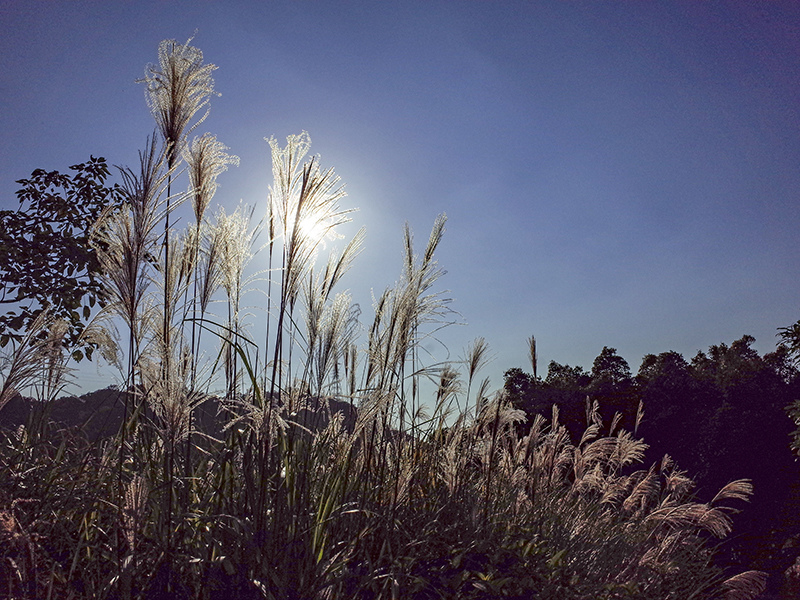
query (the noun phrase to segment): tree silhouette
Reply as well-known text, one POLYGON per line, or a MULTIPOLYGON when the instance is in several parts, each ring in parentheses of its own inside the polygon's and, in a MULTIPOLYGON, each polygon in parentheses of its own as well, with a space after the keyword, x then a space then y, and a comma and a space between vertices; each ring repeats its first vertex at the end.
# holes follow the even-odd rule
POLYGON ((522 410, 530 416, 537 414, 550 418, 553 405, 558 405, 560 413, 560 420, 568 429, 573 436, 580 436, 586 425, 586 400, 592 378, 579 366, 573 367, 550 361, 547 376, 544 380, 527 373, 518 368, 509 369, 505 374, 504 388, 514 406, 522 410))
MULTIPOLYGON (((0 294, 0 304, 8 305, 10 309, 0 316, 0 347, 19 341, 37 316, 48 306, 53 318, 65 320, 69 326, 67 343, 77 343, 94 306, 104 302, 103 288, 97 278, 99 267, 97 256, 89 241, 91 229, 101 212, 108 206, 120 204, 121 194, 119 186, 105 187, 110 172, 104 158, 92 156, 87 162, 71 166, 72 174, 35 169, 29 178, 16 181, 23 187, 16 193, 20 206, 16 211, 0 210, 0 280, 4 281, 0 294)), ((76 350, 75 359, 91 355, 92 344, 83 344, 83 351, 76 350)))
POLYGON ((604 346, 601 352, 594 360, 591 373, 591 383, 588 387, 589 397, 600 404, 601 413, 613 416, 618 412, 622 418, 621 424, 623 428, 633 431, 636 427, 636 418, 639 399, 627 360, 618 355, 615 348, 604 346))
POLYGON ((653 460, 659 460, 664 454, 669 454, 681 468, 691 472, 695 478, 702 481, 712 467, 709 457, 712 447, 712 442, 709 436, 709 423, 717 407, 721 402, 720 395, 712 381, 697 377, 692 365, 680 353, 669 351, 657 355, 649 354, 644 357, 635 379, 644 410, 644 417, 640 433, 650 444, 649 457, 653 460))
POLYGON ((778 335, 781 339, 781 345, 785 346, 792 356, 795 363, 800 363, 800 320, 799 320, 790 326, 781 328, 778 329, 778 335))
POLYGON ((791 326, 778 329, 778 336, 782 339, 775 352, 765 357, 770 359, 774 369, 792 389, 791 403, 785 408, 795 424, 795 429, 792 434, 792 449, 800 456, 800 372, 798 368, 800 364, 800 319, 791 326))

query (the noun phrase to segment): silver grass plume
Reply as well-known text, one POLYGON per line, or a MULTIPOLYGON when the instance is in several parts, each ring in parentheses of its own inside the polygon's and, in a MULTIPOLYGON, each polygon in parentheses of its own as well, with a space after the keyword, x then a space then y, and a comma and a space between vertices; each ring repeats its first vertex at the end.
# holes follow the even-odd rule
POLYGON ((65 336, 68 330, 68 325, 64 320, 59 319, 52 322, 49 327, 45 338, 42 342, 41 351, 41 367, 43 371, 41 378, 41 388, 40 399, 46 401, 55 400, 56 396, 62 392, 70 371, 66 363, 64 341, 65 336))
POLYGON ((637 412, 635 420, 634 431, 634 435, 637 433, 642 421, 644 417, 644 409, 643 402, 644 401, 640 400, 637 407, 637 412))
MULTIPOLYGON (((486 341, 483 337, 477 337, 466 350, 464 362, 466 363, 468 376, 467 381, 467 390, 465 400, 467 407, 469 406, 469 398, 472 384, 475 376, 479 370, 489 362, 488 352, 489 347, 486 341)), ((476 399, 476 415, 479 408, 479 401, 480 395, 476 399)))
POLYGON ((238 156, 226 154, 228 147, 218 141, 214 135, 207 133, 199 137, 195 137, 191 144, 184 149, 183 155, 188 167, 188 172, 190 183, 190 195, 196 223, 198 227, 202 223, 205 212, 217 190, 217 177, 231 165, 238 166, 239 160, 238 156))
POLYGON ((196 229, 190 228, 186 233, 181 235, 173 234, 171 241, 172 253, 162 255, 159 262, 159 269, 163 275, 163 279, 158 280, 163 299, 161 319, 156 323, 156 338, 159 344, 159 350, 163 364, 168 364, 174 351, 171 340, 178 327, 174 324, 176 315, 179 314, 181 298, 188 289, 194 269, 194 264, 196 241, 196 229))
MULTIPOLYGON (((159 65, 147 65, 144 79, 139 81, 145 84, 145 97, 165 144, 166 162, 168 168, 166 210, 163 245, 164 262, 170 264, 170 214, 172 209, 171 194, 172 171, 178 162, 187 134, 204 121, 208 114, 208 109, 190 128, 190 123, 197 113, 207 106, 210 95, 214 93, 214 85, 211 73, 216 67, 212 65, 204 65, 202 51, 190 45, 191 37, 184 45, 172 40, 165 40, 160 43, 158 53, 159 65)), ((166 345, 171 345, 170 334, 172 323, 168 319, 170 310, 165 304, 163 313, 164 321, 161 326, 166 345)), ((166 363, 162 366, 166 372, 170 370, 170 365, 166 363)), ((170 285, 165 280, 164 287, 169 289, 170 285)))
POLYGON ((123 520, 122 526, 124 535, 128 544, 130 552, 134 552, 138 535, 144 514, 150 487, 147 479, 136 472, 130 481, 126 486, 126 490, 124 499, 123 520))
POLYGON ((179 349, 175 343, 170 349, 171 353, 169 362, 170 370, 165 372, 164 367, 164 356, 159 352, 153 361, 144 356, 141 362, 142 381, 147 392, 147 401, 157 417, 157 430, 169 452, 172 451, 178 442, 185 440, 192 432, 191 412, 203 398, 201 394, 190 389, 191 359, 187 345, 179 349))
MULTIPOLYGON (((49 319, 49 312, 46 308, 35 319, 20 341, 9 356, 4 356, 0 365, 0 371, 4 372, 5 377, 0 392, 0 410, 18 393, 30 386, 50 380, 57 384, 60 377, 58 373, 47 375, 47 368, 43 373, 43 366, 57 358, 56 354, 60 354, 60 348, 56 349, 57 340, 49 330, 52 325, 49 319)), ((62 365, 52 365, 60 370, 62 365)))
POLYGON ((684 471, 672 469, 665 475, 665 484, 664 488, 667 496, 663 502, 673 502, 687 497, 695 485, 694 481, 686 475, 684 471))
POLYGON ((318 342, 315 346, 311 359, 314 365, 316 380, 316 394, 322 394, 324 381, 330 377, 339 361, 345 354, 354 341, 358 324, 359 309, 352 305, 350 296, 346 293, 336 294, 332 303, 324 310, 320 324, 318 342))
MULTIPOLYGON (((228 168, 228 164, 239 165, 239 158, 226 153, 227 147, 216 139, 212 134, 207 133, 193 140, 192 144, 184 148, 183 154, 188 166, 189 182, 190 187, 188 193, 191 199, 195 220, 194 231, 195 241, 193 258, 194 268, 194 280, 193 301, 187 302, 186 315, 191 308, 192 321, 191 332, 191 343, 192 353, 196 355, 199 342, 199 334, 196 323, 198 303, 198 295, 208 297, 208 285, 214 282, 207 277, 209 273, 207 269, 202 274, 204 280, 200 282, 201 274, 198 265, 201 240, 201 229, 204 223, 204 215, 218 187, 217 177, 228 168)), ((192 385, 196 382, 196 364, 192 373, 192 385)), ((211 267, 211 261, 206 261, 205 268, 211 267)), ((201 319, 204 315, 206 308, 201 308, 201 319)))
POLYGON ((134 364, 145 333, 143 326, 147 319, 140 318, 147 289, 151 281, 148 272, 148 262, 153 258, 158 236, 155 230, 166 213, 163 196, 169 172, 162 170, 164 158, 154 139, 148 139, 146 152, 139 152, 140 170, 138 174, 129 169, 120 169, 123 181, 124 202, 122 207, 115 209, 106 209, 99 218, 92 231, 92 244, 97 253, 101 267, 100 277, 109 296, 109 302, 105 310, 119 315, 129 327, 131 338, 128 359, 134 364))
POLYGON ((724 594, 722 600, 753 600, 761 595, 766 589, 767 573, 759 571, 750 570, 736 575, 723 582, 720 587, 724 594))
POLYGON ((145 93, 148 106, 167 145, 167 161, 170 167, 174 164, 186 133, 204 121, 208 113, 208 109, 190 129, 189 124, 198 112, 207 107, 210 97, 214 93, 214 82, 211 74, 217 67, 212 64, 203 64, 203 53, 197 48, 190 45, 192 37, 183 45, 174 40, 164 40, 159 44, 158 55, 159 65, 147 65, 144 79, 138 81, 146 84, 145 93))
POLYGON ((532 368, 532 373, 535 380, 537 376, 538 359, 537 346, 535 336, 531 335, 528 339, 528 350, 529 358, 532 368))
POLYGON ((632 464, 641 462, 644 458, 644 453, 648 446, 644 441, 635 438, 628 432, 623 430, 618 433, 614 439, 616 444, 614 453, 611 458, 611 462, 614 468, 618 469, 632 464))
POLYGON ((121 372, 123 368, 120 361, 118 333, 111 319, 106 319, 104 314, 98 314, 87 326, 81 334, 80 338, 93 345, 96 346, 105 362, 115 367, 121 372))
MULTIPOLYGON (((322 383, 331 371, 336 371, 340 360, 346 360, 346 353, 355 340, 358 312, 357 306, 351 306, 349 295, 338 294, 330 305, 331 293, 339 280, 350 267, 354 259, 360 251, 364 236, 362 228, 345 248, 341 255, 332 251, 322 273, 309 275, 304 295, 306 308, 306 339, 308 360, 306 366, 306 372, 314 365, 318 393, 322 392, 322 383)), ((307 372, 303 378, 311 374, 307 372)))
POLYGON ((654 465, 635 486, 622 504, 622 510, 636 517, 646 513, 648 507, 655 505, 661 488, 659 477, 654 465))
POLYGON ((488 401, 489 390, 490 386, 490 378, 486 376, 481 382, 476 393, 475 398, 476 411, 475 414, 476 418, 483 408, 488 401))
MULTIPOLYGON (((302 162, 309 149, 310 142, 307 132, 298 135, 288 135, 286 147, 281 148, 273 137, 269 139, 272 155, 273 185, 270 189, 269 225, 271 234, 270 243, 271 253, 275 238, 281 238, 282 256, 279 269, 280 277, 280 298, 276 320, 276 328, 272 362, 272 376, 269 388, 269 396, 282 387, 278 377, 278 370, 283 362, 284 334, 292 330, 293 321, 292 315, 303 283, 309 275, 316 259, 317 251, 325 237, 337 236, 334 228, 350 220, 348 214, 353 211, 339 208, 339 200, 346 195, 339 178, 332 169, 320 170, 317 159, 313 158, 306 163, 302 162)), ((291 344, 289 350, 288 372, 291 372, 291 344)))
MULTIPOLYGON (((439 293, 431 293, 430 289, 445 272, 439 268, 433 257, 443 234, 446 217, 443 213, 436 218, 423 256, 418 259, 413 250, 413 237, 407 224, 404 231, 404 263, 402 280, 393 288, 387 289, 375 304, 375 318, 370 331, 366 380, 366 388, 387 390, 397 384, 407 363, 424 337, 436 333, 421 333, 420 326, 432 324, 442 327, 447 324, 443 319, 449 301, 439 293)), ((418 374, 425 371, 413 366, 413 373, 418 374)))
POLYGON ((224 209, 220 208, 216 216, 218 240, 211 240, 219 243, 221 274, 221 282, 233 307, 233 314, 234 320, 238 318, 241 297, 244 292, 244 287, 248 282, 244 275, 245 270, 252 257, 252 245, 257 233, 257 229, 250 226, 253 210, 240 204, 231 215, 226 215, 224 209))
POLYGON ((731 499, 746 501, 753 495, 753 487, 750 480, 743 479, 734 481, 723 487, 715 496, 710 503, 715 504, 719 502, 731 499))
POLYGON ((224 240, 226 229, 218 223, 201 229, 201 251, 198 263, 198 299, 202 317, 206 312, 214 294, 222 285, 224 278, 224 269, 222 265, 224 240))
POLYGON ((226 385, 229 398, 235 395, 238 389, 237 357, 232 345, 239 341, 236 337, 240 332, 241 324, 241 299, 248 281, 243 274, 252 256, 252 246, 258 231, 250 226, 253 210, 241 205, 231 214, 227 215, 222 207, 217 214, 217 229, 220 236, 219 242, 221 273, 220 281, 228 296, 228 314, 227 331, 222 335, 227 342, 223 351, 225 361, 226 385))
POLYGON ((478 337, 471 343, 466 352, 466 356, 465 360, 468 370, 468 380, 470 384, 473 381, 475 374, 484 366, 489 362, 488 352, 489 347, 486 341, 483 337, 478 337))
POLYGON ((274 183, 270 190, 270 210, 277 223, 276 234, 282 238, 284 247, 283 282, 282 296, 285 301, 293 305, 300 291, 300 286, 312 265, 318 249, 326 237, 337 237, 335 229, 350 220, 348 216, 353 210, 339 208, 339 200, 346 195, 339 178, 332 169, 322 171, 315 156, 303 165, 302 161, 308 151, 311 141, 304 131, 300 136, 290 135, 285 148, 280 148, 274 138, 268 139, 272 152, 273 174, 274 183))
POLYGON ((449 365, 444 365, 441 369, 436 395, 436 399, 437 407, 442 406, 452 398, 457 396, 461 389, 459 377, 459 373, 456 369, 449 365))

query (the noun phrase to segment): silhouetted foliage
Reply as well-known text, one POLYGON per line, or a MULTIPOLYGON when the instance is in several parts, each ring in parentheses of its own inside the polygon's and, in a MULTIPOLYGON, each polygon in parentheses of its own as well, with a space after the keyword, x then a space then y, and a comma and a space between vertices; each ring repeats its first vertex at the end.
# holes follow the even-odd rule
POLYGON ((792 358, 795 363, 796 364, 800 363, 800 320, 799 320, 790 326, 781 328, 778 329, 778 335, 781 339, 781 345, 786 347, 792 358))
POLYGON ((607 414, 619 413, 622 417, 622 423, 623 427, 632 431, 635 427, 636 413, 639 401, 635 388, 630 368, 626 360, 618 355, 615 348, 604 347, 593 363, 591 374, 591 383, 588 387, 588 394, 592 401, 597 401, 607 414))
POLYGON ((591 375, 593 380, 593 384, 607 388, 617 390, 625 387, 629 387, 632 382, 631 373, 628 363, 625 359, 619 356, 615 348, 604 347, 598 357, 594 360, 591 375))
POLYGON ((574 437, 581 434, 586 425, 587 402, 598 401, 603 409, 602 413, 611 416, 618 411, 623 418, 622 424, 633 431, 638 403, 635 385, 627 362, 619 356, 614 348, 604 347, 599 356, 595 359, 591 373, 585 372, 582 367, 563 365, 553 360, 549 363, 547 376, 544 380, 534 377, 518 368, 509 369, 505 374, 504 388, 513 404, 530 415, 537 414, 549 416, 553 405, 558 405, 561 419, 574 437))
MULTIPOLYGON (((35 319, 46 306, 50 306, 50 317, 65 320, 69 325, 68 342, 75 343, 95 305, 103 303, 103 289, 96 276, 99 269, 96 253, 89 243, 90 231, 104 207, 121 202, 119 186, 105 187, 109 170, 104 158, 90 157, 90 161, 71 166, 72 174, 36 169, 29 178, 16 181, 23 187, 16 193, 20 204, 17 211, 0 210, 0 278, 3 282, 0 303, 13 307, 0 317, 0 347, 11 341, 19 341, 35 319)), ((92 348, 88 346, 84 349, 89 356, 92 348)))
MULTIPOLYGON (((792 325, 778 329, 778 335, 781 341, 775 353, 770 356, 776 370, 787 382, 800 382, 798 375, 798 367, 800 367, 800 319, 792 325)), ((794 386, 792 401, 787 407, 787 412, 795 424, 795 429, 792 435, 792 448, 800 456, 800 383, 794 386)))
POLYGON ((522 403, 531 396, 534 389, 538 382, 536 378, 516 367, 506 371, 504 375, 504 387, 509 399, 515 406, 522 407, 522 403))
POLYGON ((550 386, 567 390, 575 390, 587 387, 591 380, 591 376, 585 372, 581 366, 571 367, 568 365, 562 365, 554 361, 550 361, 548 368, 548 374, 545 381, 550 386))
MULTIPOLYGON (((752 347, 754 337, 746 335, 731 344, 712 345, 707 352, 698 352, 690 362, 676 351, 645 355, 634 378, 627 363, 613 348, 604 347, 588 374, 582 368, 551 362, 546 379, 537 379, 517 368, 505 372, 505 389, 515 406, 529 414, 550 414, 552 404, 559 404, 562 420, 575 438, 586 422, 586 402, 597 400, 606 423, 615 412, 621 413, 623 427, 633 431, 639 400, 645 412, 638 434, 649 443, 648 459, 655 463, 668 453, 679 467, 695 476, 697 496, 707 501, 724 485, 739 478, 752 478, 755 490, 752 507, 736 519, 737 538, 725 547, 724 562, 781 573, 793 561, 792 546, 800 531, 795 515, 800 505, 800 471, 788 446, 794 425, 786 416, 786 406, 796 423, 800 423, 800 378, 793 362, 796 357, 788 343, 780 344, 776 351, 762 356, 752 347)), ((795 450, 800 447, 800 433, 795 432, 795 450)))
POLYGON ((645 412, 641 433, 651 446, 651 456, 669 453, 683 469, 699 469, 706 475, 709 463, 706 456, 708 449, 704 439, 698 435, 698 428, 709 422, 712 411, 708 396, 711 390, 695 377, 692 367, 681 354, 671 351, 655 355, 651 354, 645 355, 636 377, 636 384, 645 412))
POLYGON ((792 430, 792 422, 786 418, 785 408, 791 401, 796 382, 787 382, 775 368, 776 356, 760 357, 751 346, 754 340, 751 336, 745 336, 729 345, 721 344, 710 348, 708 354, 698 353, 692 362, 696 377, 706 387, 705 396, 711 414, 707 422, 693 425, 708 466, 698 483, 707 494, 717 482, 736 478, 742 472, 752 479, 756 490, 752 510, 745 519, 737 519, 738 542, 735 547, 742 559, 767 569, 788 567, 780 561, 794 558, 781 556, 780 549, 786 542, 787 533, 798 534, 795 513, 798 507, 788 502, 796 494, 800 471, 786 444, 792 430))

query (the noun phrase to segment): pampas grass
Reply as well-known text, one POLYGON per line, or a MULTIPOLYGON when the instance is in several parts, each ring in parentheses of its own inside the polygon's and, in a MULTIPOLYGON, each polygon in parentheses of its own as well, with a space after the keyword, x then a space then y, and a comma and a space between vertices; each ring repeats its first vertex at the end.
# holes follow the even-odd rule
POLYGON ((49 319, 49 310, 43 310, 10 353, 0 358, 4 377, 0 393, 0 410, 16 395, 30 387, 37 388, 39 398, 45 401, 53 400, 62 390, 69 371, 65 362, 63 342, 68 326, 62 321, 49 319))
MULTIPOLYGON (((23 598, 474 598, 515 597, 551 599, 607 598, 754 598, 764 586, 763 575, 751 571, 728 578, 713 564, 710 541, 729 534, 731 505, 748 499, 753 490, 748 481, 731 482, 708 504, 692 497, 692 480, 667 457, 658 465, 642 465, 646 443, 621 427, 618 415, 604 425, 600 405, 587 405, 587 425, 580 442, 574 445, 554 406, 551 419, 527 418, 503 393, 490 395, 488 379, 473 389, 490 352, 483 337, 470 344, 459 364, 440 363, 420 350, 451 320, 450 299, 437 287, 444 272, 435 260, 447 219, 438 216, 419 255, 409 226, 403 231, 402 270, 396 284, 378 295, 362 347, 360 311, 341 285, 363 245, 363 231, 321 260, 352 211, 339 206, 346 194, 337 175, 311 156, 309 135, 288 136, 285 147, 270 139, 273 173, 265 226, 270 259, 263 312, 244 307, 245 298, 260 282, 248 276, 248 262, 256 250, 250 210, 217 211, 214 223, 205 216, 219 176, 233 160, 212 136, 201 136, 185 149, 195 221, 183 236, 166 229, 169 251, 159 255, 156 229, 174 207, 166 204, 188 123, 204 108, 214 85, 200 52, 189 46, 165 41, 159 49, 160 65, 148 69, 147 96, 165 143, 148 142, 138 173, 123 170, 126 204, 103 215, 94 232, 110 303, 105 311, 126 325, 129 333, 123 389, 126 410, 117 435, 92 443, 68 431, 55 431, 45 418, 0 437, 0 570, 6 595, 23 598), (215 399, 199 391, 200 331, 219 344, 219 359, 205 384, 222 388, 215 399), (197 405, 216 401, 218 429, 203 432, 194 418, 197 405), (261 348, 247 336, 263 313, 266 338, 261 348), (191 341, 182 333, 185 321, 193 323, 191 341)), ((46 338, 39 321, 11 356, 0 398, 0 409, 14 391, 39 381, 43 397, 51 398, 66 357, 59 337, 46 338)), ((535 339, 528 342, 535 373, 535 339)))

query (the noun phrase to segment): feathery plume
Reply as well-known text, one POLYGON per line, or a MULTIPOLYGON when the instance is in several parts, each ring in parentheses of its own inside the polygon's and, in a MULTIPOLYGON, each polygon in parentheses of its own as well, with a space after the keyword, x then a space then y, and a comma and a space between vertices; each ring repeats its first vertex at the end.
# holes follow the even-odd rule
POLYGON ((715 496, 712 500, 710 504, 716 504, 719 502, 731 499, 746 501, 748 502, 753 493, 753 487, 751 481, 747 479, 742 479, 731 482, 724 486, 715 496))
POLYGON ((764 572, 751 570, 736 575, 723 582, 720 587, 724 592, 723 600, 753 600, 765 591, 768 575, 764 572))
POLYGON ((214 93, 214 83, 211 74, 217 67, 212 64, 203 64, 203 53, 197 48, 190 45, 192 37, 183 45, 174 40, 165 40, 160 43, 158 51, 159 65, 148 65, 144 79, 137 81, 146 84, 145 92, 147 103, 167 146, 167 161, 170 167, 174 164, 183 143, 184 135, 204 121, 208 111, 187 131, 191 121, 199 111, 206 107, 210 97, 214 93))
POLYGON ((528 344, 528 350, 529 358, 532 368, 532 373, 535 380, 537 378, 538 356, 535 336, 531 335, 527 340, 528 344))
POLYGON ((36 318, 10 356, 4 358, 2 369, 6 373, 2 388, 0 388, 0 410, 20 391, 40 381, 42 376, 42 363, 45 361, 53 341, 47 333, 49 311, 45 308, 36 318))
POLYGON ((198 226, 202 221, 206 210, 218 187, 217 177, 231 165, 238 166, 239 160, 238 156, 226 154, 228 147, 218 141, 214 135, 207 133, 199 137, 195 137, 191 144, 184 149, 184 159, 187 163, 190 183, 190 194, 196 222, 198 226))

